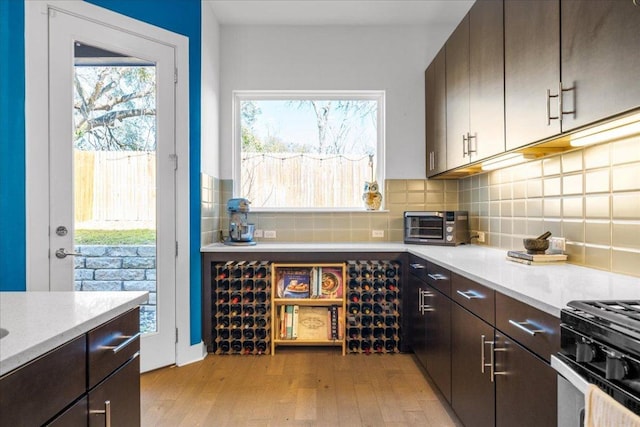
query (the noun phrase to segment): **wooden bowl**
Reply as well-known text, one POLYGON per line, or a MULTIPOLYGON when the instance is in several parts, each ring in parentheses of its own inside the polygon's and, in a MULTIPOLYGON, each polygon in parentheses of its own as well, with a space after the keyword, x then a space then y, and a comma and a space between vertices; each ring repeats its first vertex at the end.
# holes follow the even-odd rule
POLYGON ((549 245, 549 241, 545 239, 525 238, 523 241, 524 246, 528 254, 543 254, 548 249, 549 245))

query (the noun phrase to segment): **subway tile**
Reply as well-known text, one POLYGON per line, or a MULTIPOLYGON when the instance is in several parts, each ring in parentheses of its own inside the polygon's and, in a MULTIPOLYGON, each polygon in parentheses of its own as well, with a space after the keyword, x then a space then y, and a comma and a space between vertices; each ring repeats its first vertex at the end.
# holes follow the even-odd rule
POLYGON ((500 227, 501 223, 500 218, 490 218, 489 223, 489 231, 492 233, 497 234, 501 233, 501 231, 500 227))
POLYGON ((640 249, 640 222, 626 223, 621 223, 613 222, 612 227, 612 246, 619 248, 631 248, 640 249))
POLYGON ((526 200, 514 200, 513 203, 512 216, 517 217, 525 217, 527 216, 527 212, 526 205, 527 205, 526 200))
POLYGON ((444 181, 445 185, 444 188, 446 192, 457 192, 459 189, 458 181, 456 180, 446 180, 444 181))
POLYGON ((565 252, 568 256, 568 261, 573 264, 584 265, 585 263, 585 249, 584 244, 580 243, 569 243, 568 241, 565 252))
POLYGON ((542 220, 543 219, 529 219, 527 223, 527 235, 533 237, 539 236, 540 235, 546 231, 544 228, 544 224, 542 220))
POLYGON ((367 229, 365 230, 352 229, 350 235, 351 233, 351 241, 354 242, 366 242, 370 240, 371 231, 367 229))
POLYGON ((611 270, 618 273, 631 275, 640 277, 640 252, 636 251, 625 251, 613 249, 611 258, 612 260, 611 270))
POLYGON ((423 192, 410 192, 406 194, 406 199, 408 203, 412 203, 423 204, 425 203, 425 193, 423 192))
POLYGON ((605 144, 585 148, 584 151, 584 157, 585 169, 590 169, 606 167, 610 165, 610 144, 605 144))
POLYGON ((585 193, 595 193, 610 192, 610 168, 605 169, 599 169, 586 172, 585 177, 585 193))
POLYGON ((500 216, 503 217, 509 217, 513 216, 512 201, 510 200, 506 200, 508 201, 504 201, 500 202, 500 216))
POLYGON ((612 217, 615 219, 619 219, 640 220, 640 192, 636 193, 628 193, 614 194, 612 198, 612 217))
POLYGON ((554 156, 542 160, 543 166, 543 172, 544 176, 557 175, 561 173, 561 164, 559 156, 554 156))
POLYGON ((611 223, 607 221, 603 222, 599 222, 585 221, 585 243, 593 245, 602 245, 611 246, 611 223))
POLYGON ((395 193, 400 192, 406 192, 407 190, 407 184, 406 180, 387 180, 386 185, 387 183, 387 192, 391 192, 395 193))
POLYGON ((379 230, 384 230, 388 229, 389 225, 388 217, 386 215, 382 214, 375 214, 370 217, 369 221, 369 225, 372 230, 374 229, 379 230))
POLYGON ((478 175, 479 181, 479 187, 487 187, 489 184, 489 175, 488 173, 485 173, 478 175))
POLYGON ((451 209, 457 209, 458 201, 458 197, 457 193, 453 192, 446 192, 444 195, 444 200, 446 205, 449 206, 454 206, 456 207, 451 209))
POLYGON ((527 178, 531 179, 534 178, 540 178, 542 175, 542 161, 538 160, 527 163, 526 162, 527 174, 527 178))
POLYGON ((514 235, 523 236, 527 235, 527 223, 526 219, 522 219, 514 218, 513 221, 513 227, 512 232, 514 235))
POLYGON ((527 182, 525 181, 519 181, 513 183, 512 195, 513 199, 525 199, 527 196, 527 182))
POLYGON ((482 216, 489 216, 489 209, 490 203, 488 202, 480 202, 479 204, 478 202, 479 210, 479 215, 482 216))
MULTIPOLYGON (((560 220, 552 219, 547 219, 545 218, 542 225, 544 232, 548 231, 552 233, 553 236, 561 236, 562 230, 562 223, 560 220)), ((531 237, 536 237, 543 233, 542 232, 539 234, 535 234, 531 237)))
MULTIPOLYGON (((612 175, 612 191, 625 191, 640 190, 640 162, 630 163, 632 164, 621 165, 613 167, 611 171, 612 175)), ((638 151, 640 151, 640 144, 638 144, 638 151)))
POLYGON ((569 241, 573 242, 584 243, 584 221, 580 220, 562 220, 562 232, 561 237, 565 237, 569 241))
POLYGON ((640 161, 640 137, 635 136, 630 138, 612 143, 611 146, 611 165, 617 165, 632 162, 636 162, 640 161))
POLYGON ((527 188, 527 196, 528 198, 537 197, 541 197, 543 194, 543 187, 542 180, 540 179, 531 179, 526 182, 527 188))
POLYGON ((543 203, 543 199, 529 199, 526 201, 527 209, 527 217, 531 219, 541 217, 543 216, 543 209, 542 211, 543 203))
POLYGON ((314 242, 328 242, 332 241, 333 237, 332 229, 328 228, 318 228, 313 230, 312 231, 312 238, 314 242))
POLYGON ((492 217, 496 217, 500 216, 500 207, 501 203, 497 201, 493 201, 489 203, 489 215, 492 217))
POLYGON ((426 181, 427 187, 427 191, 432 192, 443 192, 445 189, 445 181, 443 180, 437 180, 431 179, 426 181))
POLYGON ((512 172, 512 182, 516 182, 526 180, 528 177, 528 169, 526 165, 526 163, 523 164, 514 166, 511 168, 512 172))
POLYGON ((405 192, 392 192, 387 194, 387 200, 389 204, 397 204, 406 203, 407 201, 407 193, 405 192))
POLYGON ((562 194, 561 179, 559 178, 548 178, 543 180, 543 185, 544 191, 543 193, 545 197, 552 196, 556 196, 562 194))
POLYGON ((489 187, 489 200, 492 201, 500 200, 500 189, 499 185, 492 185, 490 186, 489 187))
POLYGON ((419 191, 424 192, 426 188, 425 187, 425 180, 420 179, 422 180, 408 180, 406 183, 407 191, 419 191))
POLYGON ((610 218, 610 199, 609 195, 600 195, 602 196, 594 195, 590 195, 585 197, 585 217, 590 219, 603 218, 610 218))
POLYGON ((404 230, 391 229, 389 233, 389 241, 394 242, 399 242, 403 241, 404 237, 404 230))
POLYGON ((557 198, 545 198, 543 202, 543 213, 545 218, 552 217, 561 217, 561 199, 557 198))
POLYGON ((611 266, 611 250, 608 248, 596 247, 585 245, 585 265, 590 267, 595 268, 606 270, 610 270, 611 266))
POLYGON ((573 175, 567 175, 563 176, 562 181, 562 194, 565 195, 583 194, 583 180, 584 174, 575 174, 573 175))
POLYGON ((513 234, 513 221, 509 218, 505 218, 503 217, 500 221, 500 233, 504 235, 505 234, 509 234, 509 235, 513 234))
POLYGON ((347 229, 350 227, 350 223, 351 219, 349 214, 334 214, 331 219, 332 227, 335 229, 340 229, 342 230, 347 229))
POLYGON ((441 204, 445 202, 445 197, 444 192, 427 192, 426 195, 426 203, 431 204, 437 203, 441 204))
POLYGON ((562 168, 562 172, 565 173, 581 171, 583 170, 583 150, 578 150, 572 152, 566 153, 561 155, 562 168))
MULTIPOLYGON (((294 241, 297 242, 311 242, 315 241, 314 238, 314 231, 310 229, 296 229, 295 232, 294 237, 294 241)), ((278 240, 281 241, 287 241, 282 238, 285 236, 278 236, 278 240)))
POLYGON ((510 200, 513 198, 512 189, 512 184, 510 183, 504 183, 499 186, 500 188, 500 200, 510 200))
POLYGON ((580 197, 564 197, 562 200, 562 214, 563 218, 582 218, 584 213, 583 210, 583 197, 579 196, 580 197))

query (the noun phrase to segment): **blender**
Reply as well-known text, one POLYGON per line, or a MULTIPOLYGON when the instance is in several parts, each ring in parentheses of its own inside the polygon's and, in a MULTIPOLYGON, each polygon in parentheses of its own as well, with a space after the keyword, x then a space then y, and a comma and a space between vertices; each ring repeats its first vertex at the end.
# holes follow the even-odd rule
POLYGON ((255 225, 248 223, 248 215, 250 202, 245 198, 233 198, 228 200, 227 205, 227 210, 229 214, 229 237, 224 243, 228 245, 234 245, 241 246, 254 245, 257 243, 253 240, 255 225))

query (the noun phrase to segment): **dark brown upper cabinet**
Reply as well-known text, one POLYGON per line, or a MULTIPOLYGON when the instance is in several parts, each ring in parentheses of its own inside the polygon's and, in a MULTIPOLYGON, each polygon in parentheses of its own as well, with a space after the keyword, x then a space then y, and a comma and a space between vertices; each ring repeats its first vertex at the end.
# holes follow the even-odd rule
POLYGON ((560 121, 552 118, 558 116, 557 100, 560 78, 560 15, 560 8, 558 0, 535 1, 531 0, 504 0, 505 92, 506 151, 560 134, 560 121))
POLYGON ((445 50, 443 47, 438 53, 428 68, 425 73, 425 108, 426 116, 427 178, 446 171, 446 94, 445 59, 445 50))
POLYGON ((598 1, 576 0, 561 0, 561 72, 563 85, 575 88, 575 92, 565 92, 563 103, 565 111, 575 110, 575 114, 564 114, 562 125, 562 132, 570 131, 596 121, 640 107, 640 6, 636 6, 632 0, 602 0, 598 1))
POLYGON ((451 169, 489 157, 504 151, 504 87, 503 4, 502 0, 479 0, 472 7, 468 14, 458 26, 445 45, 446 67, 446 121, 447 159, 446 168, 451 169))

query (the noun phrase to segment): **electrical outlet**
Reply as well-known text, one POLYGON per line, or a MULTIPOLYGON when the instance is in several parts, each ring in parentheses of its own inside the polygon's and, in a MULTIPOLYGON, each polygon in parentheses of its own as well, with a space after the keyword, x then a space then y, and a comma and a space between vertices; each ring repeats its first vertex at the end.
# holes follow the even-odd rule
POLYGON ((550 238, 549 239, 549 247, 548 252, 551 253, 563 253, 566 249, 566 239, 561 237, 552 237, 550 238))
POLYGON ((263 232, 264 238, 271 239, 275 239, 277 235, 276 231, 274 230, 264 230, 263 232))
POLYGON ((476 233, 478 237, 477 238, 477 242, 480 243, 484 243, 485 241, 485 233, 481 231, 477 231, 476 233))
POLYGON ((384 230, 372 230, 372 237, 375 238, 383 238, 384 236, 384 230))
POLYGON ((261 229, 256 229, 254 232, 254 237, 258 238, 262 238, 263 236, 263 230, 261 229))

